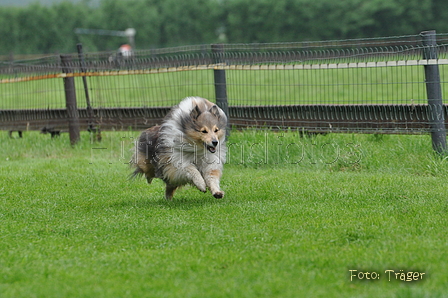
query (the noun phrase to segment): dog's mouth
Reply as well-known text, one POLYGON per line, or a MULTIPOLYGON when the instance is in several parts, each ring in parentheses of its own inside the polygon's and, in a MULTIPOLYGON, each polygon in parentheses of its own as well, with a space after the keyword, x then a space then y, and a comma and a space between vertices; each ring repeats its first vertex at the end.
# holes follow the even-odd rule
POLYGON ((216 151, 216 147, 210 146, 211 145, 206 145, 208 151, 212 153, 215 153, 216 151))

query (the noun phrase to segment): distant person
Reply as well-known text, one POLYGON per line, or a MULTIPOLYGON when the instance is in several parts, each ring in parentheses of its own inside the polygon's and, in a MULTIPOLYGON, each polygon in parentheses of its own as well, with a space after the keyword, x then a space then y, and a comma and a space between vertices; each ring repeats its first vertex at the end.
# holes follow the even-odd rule
POLYGON ((132 48, 129 44, 124 44, 120 46, 118 50, 118 55, 124 58, 128 58, 132 56, 133 55, 132 48))
POLYGON ((124 66, 125 60, 132 58, 133 54, 132 47, 128 44, 122 44, 118 49, 116 54, 110 56, 109 58, 109 62, 114 63, 115 63, 116 67, 120 67, 124 66))

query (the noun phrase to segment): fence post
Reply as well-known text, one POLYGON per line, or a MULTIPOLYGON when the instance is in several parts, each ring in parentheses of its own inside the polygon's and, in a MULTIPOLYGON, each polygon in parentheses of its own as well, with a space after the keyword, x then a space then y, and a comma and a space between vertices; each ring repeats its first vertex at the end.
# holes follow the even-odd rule
MULTIPOLYGON (((66 101, 66 106, 68 118, 70 141, 71 145, 75 145, 80 139, 80 134, 79 115, 77 107, 76 98, 75 82, 74 77, 64 77, 64 85, 66 101)), ((73 72, 71 68, 72 64, 72 60, 70 55, 61 55, 62 73, 71 73, 73 72)))
MULTIPOLYGON (((433 149, 439 154, 446 153, 446 132, 444 114, 444 107, 442 99, 442 94, 440 82, 440 76, 438 64, 432 64, 428 63, 424 66, 425 72, 425 78, 428 102, 428 106, 430 115, 430 125, 433 149)), ((437 51, 436 30, 432 30, 430 31, 424 31, 420 33, 423 44, 423 59, 429 60, 430 59, 438 59, 437 51)))
MULTIPOLYGON (((230 124, 229 126, 230 120, 228 110, 227 88, 226 83, 226 74, 224 69, 218 69, 214 68, 214 83, 215 89, 216 103, 223 111, 226 115, 228 120, 226 134, 228 137, 230 133, 230 124)), ((225 63, 223 57, 224 49, 223 44, 212 44, 211 47, 214 63, 217 64, 225 63)))

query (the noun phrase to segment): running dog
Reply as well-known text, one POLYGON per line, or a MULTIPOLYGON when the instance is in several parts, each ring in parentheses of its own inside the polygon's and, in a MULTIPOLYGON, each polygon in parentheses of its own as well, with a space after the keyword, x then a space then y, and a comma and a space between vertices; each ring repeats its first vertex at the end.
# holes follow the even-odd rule
POLYGON ((140 135, 131 163, 135 166, 134 177, 144 175, 150 184, 154 177, 162 179, 166 184, 165 199, 171 200, 177 188, 186 184, 195 185, 201 192, 207 192, 207 187, 215 198, 223 198, 224 193, 220 188, 220 180, 226 155, 226 147, 225 143, 227 119, 226 115, 218 106, 203 98, 197 97, 187 97, 171 109, 160 125, 149 128, 140 135))

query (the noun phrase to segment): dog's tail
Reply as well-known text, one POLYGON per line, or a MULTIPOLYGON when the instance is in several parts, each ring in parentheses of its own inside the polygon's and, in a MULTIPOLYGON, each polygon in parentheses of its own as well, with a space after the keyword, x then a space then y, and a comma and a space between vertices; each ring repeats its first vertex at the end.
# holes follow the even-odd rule
POLYGON ((143 176, 145 176, 146 179, 149 185, 152 181, 155 176, 154 177, 154 173, 151 174, 145 173, 145 171, 136 165, 136 168, 133 173, 129 174, 127 179, 131 181, 134 180, 143 176))
POLYGON ((129 162, 129 164, 130 168, 134 169, 134 171, 128 175, 128 180, 133 180, 140 177, 144 175, 145 172, 144 171, 139 165, 139 153, 142 151, 141 144, 136 144, 135 148, 133 148, 134 153, 133 154, 129 162))
POLYGON ((152 165, 146 164, 147 160, 153 156, 156 144, 159 134, 160 126, 154 126, 142 132, 133 150, 134 153, 129 163, 131 167, 135 167, 134 172, 129 175, 128 179, 132 180, 138 177, 145 175, 148 182, 150 184, 155 175, 152 169, 152 165), (146 160, 143 165, 144 158, 146 160))
POLYGON ((132 173, 128 175, 128 180, 133 180, 142 176, 143 176, 144 173, 143 170, 138 167, 136 167, 136 168, 132 173))

